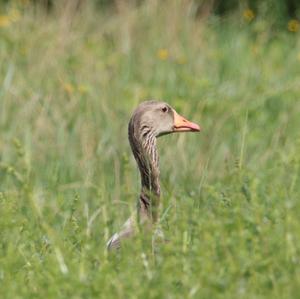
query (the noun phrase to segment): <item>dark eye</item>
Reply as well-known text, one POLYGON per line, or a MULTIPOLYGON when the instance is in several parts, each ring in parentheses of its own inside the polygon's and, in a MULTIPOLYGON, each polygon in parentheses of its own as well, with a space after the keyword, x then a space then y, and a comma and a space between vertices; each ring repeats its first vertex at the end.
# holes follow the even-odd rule
POLYGON ((162 110, 162 112, 166 113, 168 111, 168 107, 164 106, 161 110, 162 110))

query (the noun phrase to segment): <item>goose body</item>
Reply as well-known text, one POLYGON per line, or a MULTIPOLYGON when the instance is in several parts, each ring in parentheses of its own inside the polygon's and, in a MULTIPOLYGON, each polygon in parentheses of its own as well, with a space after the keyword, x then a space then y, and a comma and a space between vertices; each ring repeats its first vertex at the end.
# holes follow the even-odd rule
POLYGON ((156 144, 158 137, 177 132, 196 132, 200 131, 200 126, 187 120, 178 114, 171 106, 164 102, 158 101, 145 101, 138 106, 133 113, 128 126, 128 137, 132 152, 137 163, 141 177, 141 188, 138 203, 137 215, 129 218, 122 227, 121 231, 114 234, 107 243, 107 249, 119 248, 122 240, 130 237, 134 235, 137 229, 137 224, 152 227, 157 223, 160 201, 159 163, 158 154, 156 144))

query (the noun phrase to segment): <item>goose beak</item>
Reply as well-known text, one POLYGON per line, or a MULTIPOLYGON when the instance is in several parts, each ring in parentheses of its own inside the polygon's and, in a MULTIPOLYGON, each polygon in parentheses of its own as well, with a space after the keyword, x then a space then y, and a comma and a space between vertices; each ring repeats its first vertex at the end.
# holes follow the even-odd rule
POLYGON ((199 132, 201 129, 199 125, 195 123, 191 122, 187 120, 176 112, 175 110, 174 112, 174 132, 199 132))

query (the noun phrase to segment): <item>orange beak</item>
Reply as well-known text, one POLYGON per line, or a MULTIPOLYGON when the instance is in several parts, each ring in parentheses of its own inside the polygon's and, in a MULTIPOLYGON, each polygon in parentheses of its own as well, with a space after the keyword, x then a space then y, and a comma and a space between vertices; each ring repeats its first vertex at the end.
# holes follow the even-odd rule
POLYGON ((195 123, 191 122, 187 120, 176 112, 177 111, 173 110, 174 114, 174 132, 198 132, 201 130, 200 126, 195 123))

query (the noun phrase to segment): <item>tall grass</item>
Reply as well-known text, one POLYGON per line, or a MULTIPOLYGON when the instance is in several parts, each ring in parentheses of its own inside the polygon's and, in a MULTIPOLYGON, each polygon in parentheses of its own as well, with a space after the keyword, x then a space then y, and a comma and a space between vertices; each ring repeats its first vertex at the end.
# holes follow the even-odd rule
POLYGON ((239 14, 225 20, 205 16, 195 21, 193 8, 182 1, 148 1, 137 7, 122 6, 117 12, 98 12, 87 4, 77 11, 70 5, 46 15, 37 8, 23 8, 18 19, 0 30, 0 294, 1 298, 277 298, 297 298, 300 284, 299 260, 300 240, 299 206, 300 120, 299 82, 300 76, 300 50, 299 33, 269 30, 267 21, 259 17, 249 23, 239 14), (111 233, 115 232, 134 209, 139 186, 139 176, 127 142, 127 123, 132 111, 139 102, 148 98, 162 99, 174 106, 179 112, 204 127, 202 134, 183 134, 164 137, 159 140, 163 205, 162 225, 169 242, 152 246, 151 240, 142 236, 125 245, 118 254, 107 254, 104 245, 111 233))

